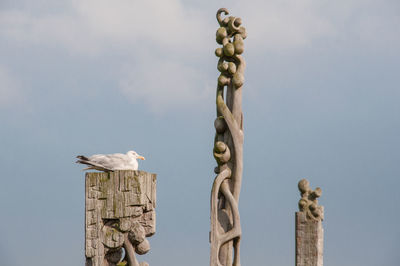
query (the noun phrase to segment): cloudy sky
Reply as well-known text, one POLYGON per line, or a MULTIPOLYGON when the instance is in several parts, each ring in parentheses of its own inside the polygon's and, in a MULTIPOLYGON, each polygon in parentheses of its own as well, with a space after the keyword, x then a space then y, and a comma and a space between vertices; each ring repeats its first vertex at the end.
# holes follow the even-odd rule
POLYGON ((299 198, 297 183, 301 178, 309 178, 312 187, 319 186, 324 190, 320 202, 325 208, 325 247, 324 258, 326 266, 397 266, 400 259, 400 192, 400 87, 400 2, 396 0, 295 0, 202 1, 70 0, 0 0, 0 155, 1 178, 0 193, 0 265, 84 265, 84 174, 73 158, 80 154, 125 152, 134 149, 148 159, 140 165, 141 169, 158 174, 157 233, 150 240, 153 249, 143 259, 156 266, 205 266, 209 260, 209 199, 215 163, 212 156, 215 91, 217 76, 215 51, 216 9, 226 6, 234 16, 241 16, 249 37, 245 40, 246 78, 243 99, 245 126, 244 176, 240 204, 243 233, 241 254, 243 266, 267 265, 286 266, 294 264, 294 216, 299 198))

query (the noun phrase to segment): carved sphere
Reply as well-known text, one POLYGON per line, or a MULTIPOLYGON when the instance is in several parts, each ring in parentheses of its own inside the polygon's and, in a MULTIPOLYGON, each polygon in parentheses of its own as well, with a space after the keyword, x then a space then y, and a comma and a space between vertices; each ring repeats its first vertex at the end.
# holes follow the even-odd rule
POLYGON ((238 27, 242 24, 242 19, 238 17, 238 18, 235 19, 234 24, 237 28, 238 27))
POLYGON ((228 71, 231 75, 232 74, 236 73, 236 64, 232 62, 229 62, 228 67, 228 71))
POLYGON ((232 82, 235 87, 238 88, 242 86, 244 82, 244 77, 240 72, 236 72, 233 77, 232 82))
POLYGON ((216 39, 217 43, 222 44, 222 40, 228 36, 226 28, 222 27, 221 27, 217 30, 216 35, 216 39))
POLYGON ((298 184, 298 188, 302 194, 306 193, 309 189, 309 181, 305 179, 301 179, 303 180, 300 180, 298 184))
POLYGON ((321 215, 321 210, 319 208, 315 208, 317 209, 311 211, 312 215, 316 218, 320 217, 321 215))
POLYGON ((243 39, 246 39, 247 35, 247 32, 245 28, 244 27, 240 27, 238 32, 239 32, 243 39))
POLYGON ((227 146, 224 142, 220 141, 217 141, 215 144, 215 149, 214 147, 215 152, 221 154, 225 152, 227 148, 227 146))
POLYGON ((145 239, 145 230, 142 225, 138 222, 135 222, 130 231, 128 235, 129 240, 134 244, 137 244, 143 242, 145 239))
POLYGON ((225 55, 231 57, 229 56, 233 56, 235 52, 234 45, 231 43, 226 43, 223 48, 224 52, 225 55))
POLYGON ((218 85, 223 86, 228 85, 229 81, 229 78, 225 76, 222 74, 221 74, 218 79, 218 85))
POLYGON ((218 69, 220 72, 224 72, 227 71, 229 66, 228 63, 224 62, 219 64, 218 65, 218 69))
POLYGON ((111 248, 117 248, 121 246, 122 246, 124 239, 124 234, 116 229, 105 224, 102 230, 103 236, 103 243, 106 247, 111 248))
POLYGON ((239 30, 239 26, 240 26, 242 22, 240 18, 238 18, 231 16, 230 18, 229 16, 228 29, 228 33, 233 33, 239 30))
POLYGON ((217 141, 215 144, 213 153, 214 157, 219 165, 227 163, 230 159, 230 152, 229 148, 225 143, 221 141, 217 141))
POLYGON ((215 55, 218 57, 222 57, 223 55, 223 49, 221 48, 217 48, 215 51, 215 55))
POLYGON ((142 255, 147 253, 150 249, 150 244, 148 240, 146 239, 144 239, 144 241, 137 245, 135 250, 137 254, 142 255))
POLYGON ((219 167, 215 167, 214 169, 214 173, 219 174, 220 172, 220 171, 219 167))
POLYGON ((118 248, 120 249, 117 249, 109 250, 105 256, 106 259, 109 263, 116 264, 121 260, 122 256, 122 249, 118 248))
POLYGON ((313 192, 316 198, 320 197, 322 194, 322 189, 318 187, 317 187, 314 192, 313 192))
POLYGON ((307 204, 307 200, 303 199, 300 199, 299 203, 298 203, 300 211, 302 211, 306 208, 307 204))
POLYGON ((236 54, 242 54, 244 50, 244 44, 242 36, 238 34, 235 35, 234 46, 236 54))
POLYGON ((223 117, 219 117, 215 119, 214 124, 216 131, 219 134, 223 134, 226 130, 227 126, 225 121, 223 117))

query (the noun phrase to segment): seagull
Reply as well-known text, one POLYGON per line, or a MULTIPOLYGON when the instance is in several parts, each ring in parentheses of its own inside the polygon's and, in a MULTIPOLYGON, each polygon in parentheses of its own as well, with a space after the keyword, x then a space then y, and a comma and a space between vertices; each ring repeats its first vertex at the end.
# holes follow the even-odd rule
POLYGON ((101 171, 105 171, 126 170, 138 170, 138 163, 137 159, 145 160, 144 156, 141 156, 134 151, 129 151, 125 154, 118 153, 112 154, 98 154, 88 157, 81 155, 77 156, 78 160, 75 162, 88 165, 90 166, 82 170, 88 170, 93 169, 101 171))

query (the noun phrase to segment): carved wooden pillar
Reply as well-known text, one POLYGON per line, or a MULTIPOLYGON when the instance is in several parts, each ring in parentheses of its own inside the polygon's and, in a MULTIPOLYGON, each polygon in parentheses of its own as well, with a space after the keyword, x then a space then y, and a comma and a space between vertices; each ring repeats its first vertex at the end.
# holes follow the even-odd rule
POLYGON ((138 263, 135 254, 144 254, 148 252, 150 248, 150 244, 146 237, 152 236, 155 232, 156 175, 142 171, 137 171, 125 170, 127 171, 103 172, 94 172, 86 173, 85 198, 85 246, 86 266, 109 266, 116 265, 143 266, 149 265, 145 262, 138 263), (125 252, 125 257, 121 258, 123 253, 122 248, 125 252))
POLYGON ((229 15, 228 9, 222 8, 217 11, 217 20, 220 26, 216 33, 216 41, 223 46, 216 49, 215 54, 219 59, 217 68, 221 73, 218 79, 216 102, 217 108, 217 117, 214 124, 216 131, 213 153, 218 165, 215 169, 216 177, 213 184, 211 194, 211 224, 210 239, 211 245, 210 266, 240 266, 240 247, 241 229, 238 205, 242 179, 243 159, 243 139, 242 88, 244 80, 245 61, 241 55, 244 50, 244 40, 247 36, 245 28, 241 26, 242 22, 240 18, 231 16, 222 18, 221 14, 229 15))
POLYGON ((319 206, 317 198, 321 196, 322 191, 318 186, 314 191, 309 188, 309 183, 306 179, 302 179, 298 184, 299 189, 302 197, 299 202, 299 207, 300 211, 296 213, 296 259, 295 257, 296 266, 323 266, 323 234, 322 221, 324 217, 324 210, 323 206, 319 206))

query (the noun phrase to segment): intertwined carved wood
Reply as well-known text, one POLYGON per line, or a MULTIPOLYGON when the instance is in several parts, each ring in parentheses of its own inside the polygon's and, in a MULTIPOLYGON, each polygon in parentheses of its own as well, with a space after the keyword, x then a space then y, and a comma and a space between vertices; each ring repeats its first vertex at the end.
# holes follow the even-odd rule
POLYGON ((299 207, 299 212, 296 212, 296 249, 295 266, 323 266, 323 232, 322 221, 324 218, 324 207, 319 205, 317 200, 322 194, 322 190, 318 187, 314 190, 310 189, 309 182, 305 179, 303 179, 297 184, 301 194, 301 198, 298 203, 299 207))
POLYGON ((105 172, 92 172, 86 174, 86 185, 85 193, 86 197, 85 212, 85 246, 86 266, 109 266, 116 265, 143 266, 149 265, 145 262, 138 263, 135 254, 146 254, 150 249, 150 245, 146 237, 153 235, 155 231, 156 175, 142 171, 123 170, 125 171, 105 172), (122 248, 125 252, 125 257, 122 258, 123 253, 122 248))
POLYGON ((240 18, 231 16, 222 18, 221 14, 229 15, 228 9, 222 8, 217 11, 217 20, 220 26, 216 33, 216 41, 223 46, 216 49, 215 54, 219 59, 217 68, 221 73, 218 79, 216 102, 217 108, 217 117, 214 124, 216 131, 213 153, 218 165, 215 169, 216 177, 213 184, 211 194, 211 226, 210 239, 211 245, 210 266, 240 266, 240 246, 241 230, 238 204, 242 180, 243 164, 243 139, 242 88, 244 80, 245 61, 241 55, 244 50, 244 40, 246 36, 246 29, 241 26, 242 22, 240 18))

